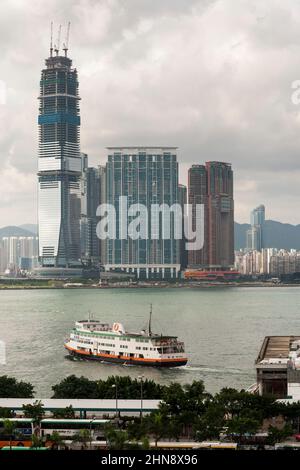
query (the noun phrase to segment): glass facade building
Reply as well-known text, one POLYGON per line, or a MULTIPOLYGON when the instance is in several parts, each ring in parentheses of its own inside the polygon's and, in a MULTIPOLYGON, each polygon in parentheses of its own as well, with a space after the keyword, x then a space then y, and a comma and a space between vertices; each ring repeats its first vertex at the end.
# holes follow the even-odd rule
POLYGON ((178 168, 176 148, 140 147, 125 148, 117 147, 108 149, 108 161, 106 167, 106 202, 115 208, 116 218, 116 231, 114 239, 108 238, 106 242, 106 271, 117 270, 134 273, 138 278, 148 278, 157 279, 177 277, 180 269, 180 240, 175 239, 175 228, 173 212, 170 212, 170 220, 164 213, 164 207, 160 213, 159 219, 151 217, 151 205, 172 207, 173 203, 180 207, 178 203, 178 168), (139 211, 143 235, 137 239, 124 235, 123 215, 128 213, 127 223, 131 223, 130 207, 141 204, 147 208, 147 216, 139 211), (171 234, 167 239, 163 234, 163 229, 167 225, 171 234), (126 207, 120 203, 120 197, 126 196, 126 207))
POLYGON ((82 253, 81 257, 84 264, 95 265, 103 264, 103 242, 98 237, 96 231, 98 223, 100 219, 96 214, 98 206, 105 201, 105 167, 99 165, 97 168, 91 167, 85 167, 83 171, 82 186, 82 203, 81 226, 81 247, 82 253))
POLYGON ((73 68, 71 59, 66 56, 60 56, 58 50, 54 57, 51 50, 50 56, 46 61, 46 67, 42 70, 40 84, 40 101, 38 122, 39 128, 39 138, 38 181, 39 185, 38 204, 39 234, 39 256, 42 266, 67 267, 79 263, 80 255, 80 226, 81 198, 80 181, 82 170, 82 162, 80 152, 80 139, 79 134, 80 124, 77 70, 73 68))
POLYGON ((253 210, 250 215, 250 219, 251 227, 246 233, 246 246, 248 250, 254 250, 261 251, 264 247, 264 241, 263 232, 265 220, 265 205, 260 205, 253 210))

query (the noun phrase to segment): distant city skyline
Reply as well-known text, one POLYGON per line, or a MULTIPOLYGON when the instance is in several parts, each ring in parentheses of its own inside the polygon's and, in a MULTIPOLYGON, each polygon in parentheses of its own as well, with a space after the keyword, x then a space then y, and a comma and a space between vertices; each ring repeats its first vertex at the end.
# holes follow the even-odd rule
POLYGON ((167 0, 131 0, 125 3, 120 0, 96 2, 92 0, 70 0, 68 9, 58 0, 45 4, 20 0, 16 2, 1 1, 0 10, 1 37, 3 49, 0 59, 0 126, 1 190, 0 213, 1 225, 35 223, 37 219, 36 153, 38 141, 36 129, 37 99, 37 81, 41 62, 48 52, 50 40, 50 21, 54 22, 54 38, 59 24, 63 24, 62 43, 67 22, 71 21, 70 46, 71 55, 81 72, 82 117, 84 124, 81 141, 81 150, 88 154, 91 165, 105 164, 106 146, 158 145, 178 147, 179 182, 186 185, 188 168, 193 164, 214 160, 230 162, 235 170, 235 220, 247 223, 250 210, 262 202, 267 206, 269 219, 296 224, 300 222, 298 211, 300 167, 299 154, 300 146, 299 117, 300 107, 293 104, 291 84, 300 77, 300 20, 297 0, 278 1, 229 2, 225 0, 167 0))

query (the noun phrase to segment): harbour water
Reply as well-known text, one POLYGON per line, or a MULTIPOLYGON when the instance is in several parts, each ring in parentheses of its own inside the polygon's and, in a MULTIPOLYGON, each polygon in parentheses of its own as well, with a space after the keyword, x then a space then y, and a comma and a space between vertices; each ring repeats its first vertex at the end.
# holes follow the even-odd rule
POLYGON ((6 290, 0 292, 0 340, 6 341, 7 364, 0 366, 0 375, 9 375, 30 382, 35 386, 36 396, 47 397, 52 395, 51 386, 70 374, 83 375, 91 379, 105 378, 111 375, 129 375, 136 377, 141 375, 163 383, 174 381, 184 383, 202 379, 208 391, 215 392, 223 387, 248 388, 255 380, 254 362, 265 335, 300 334, 300 289, 296 287, 251 288, 217 288, 204 289, 101 289, 6 290), (87 318, 90 311, 95 318, 108 322, 118 321, 124 323, 126 330, 139 331, 147 326, 150 302, 154 305, 152 329, 156 332, 176 335, 185 342, 189 362, 187 366, 171 369, 159 369, 96 363, 85 361, 75 361, 67 358, 63 345, 64 339, 76 320, 87 318))

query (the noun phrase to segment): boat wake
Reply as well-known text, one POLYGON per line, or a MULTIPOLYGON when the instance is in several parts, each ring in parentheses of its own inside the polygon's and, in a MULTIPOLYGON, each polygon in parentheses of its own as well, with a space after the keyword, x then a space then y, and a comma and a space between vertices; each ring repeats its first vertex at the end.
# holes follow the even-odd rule
POLYGON ((216 368, 205 366, 198 366, 184 365, 186 366, 181 366, 180 369, 185 371, 188 372, 194 372, 196 371, 210 373, 218 373, 223 374, 221 373, 238 374, 242 374, 245 372, 239 369, 229 368, 216 368))

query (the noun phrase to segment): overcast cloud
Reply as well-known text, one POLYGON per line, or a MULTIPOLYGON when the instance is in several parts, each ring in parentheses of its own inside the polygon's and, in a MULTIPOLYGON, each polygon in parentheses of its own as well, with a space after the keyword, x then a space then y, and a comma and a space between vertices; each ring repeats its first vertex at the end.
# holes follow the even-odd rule
POLYGON ((300 78, 300 5, 298 0, 133 0, 0 0, 0 79, 6 88, 6 100, 4 104, 0 85, 0 226, 36 222, 37 164, 37 120, 40 71, 49 52, 50 22, 66 24, 71 20, 70 55, 79 72, 82 122, 81 133, 81 149, 88 154, 91 166, 106 162, 105 146, 122 145, 178 145, 181 182, 186 183, 188 165, 212 160, 228 161, 233 165, 235 180, 235 220, 248 223, 250 209, 261 203, 266 204, 267 218, 300 224, 298 209, 300 193, 300 107, 291 102, 292 82, 300 78))

